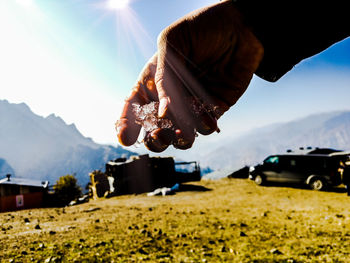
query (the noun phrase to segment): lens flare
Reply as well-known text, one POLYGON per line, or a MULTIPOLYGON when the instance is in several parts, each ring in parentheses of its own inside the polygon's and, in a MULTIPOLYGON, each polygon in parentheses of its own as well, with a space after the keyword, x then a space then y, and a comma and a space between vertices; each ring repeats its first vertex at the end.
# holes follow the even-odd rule
MULTIPOLYGON (((91 4, 94 8, 102 10, 101 16, 96 19, 90 29, 93 30, 101 24, 110 19, 114 20, 115 35, 110 35, 110 38, 115 40, 115 55, 118 62, 118 71, 123 72, 127 75, 136 74, 136 72, 132 73, 132 69, 126 69, 125 64, 129 65, 133 63, 135 64, 139 63, 140 59, 149 59, 155 52, 154 48, 156 45, 156 40, 152 39, 146 30, 142 22, 132 7, 133 3, 142 0, 104 0, 102 1, 95 1, 91 4)), ((85 1, 83 0, 75 0, 78 1, 85 1)))
POLYGON ((129 3, 129 0, 110 0, 107 2, 108 8, 116 10, 120 10, 123 9, 127 7, 129 3))

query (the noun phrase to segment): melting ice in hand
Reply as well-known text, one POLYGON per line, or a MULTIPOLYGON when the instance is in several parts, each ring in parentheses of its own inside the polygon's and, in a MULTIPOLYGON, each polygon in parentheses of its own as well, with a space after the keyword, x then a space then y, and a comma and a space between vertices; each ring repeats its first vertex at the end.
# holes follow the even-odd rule
POLYGON ((161 128, 165 129, 166 128, 170 129, 174 128, 174 126, 171 120, 158 118, 158 112, 159 102, 154 101, 150 103, 142 106, 136 103, 133 104, 133 111, 136 117, 136 123, 142 126, 145 131, 146 132, 150 132, 156 129, 161 128))

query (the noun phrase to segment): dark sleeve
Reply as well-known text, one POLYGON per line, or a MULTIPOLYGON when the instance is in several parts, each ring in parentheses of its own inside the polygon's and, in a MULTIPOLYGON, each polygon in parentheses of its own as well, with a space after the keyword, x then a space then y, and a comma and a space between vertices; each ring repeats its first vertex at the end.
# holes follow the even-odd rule
POLYGON ((246 24, 251 27, 253 31, 264 47, 264 57, 256 73, 260 77, 269 81, 276 81, 302 60, 306 58, 314 55, 324 50, 333 44, 344 39, 350 35, 350 13, 347 7, 347 1, 316 1, 312 0, 300 1, 285 1, 281 0, 277 1, 260 0, 232 0, 243 15, 246 24))

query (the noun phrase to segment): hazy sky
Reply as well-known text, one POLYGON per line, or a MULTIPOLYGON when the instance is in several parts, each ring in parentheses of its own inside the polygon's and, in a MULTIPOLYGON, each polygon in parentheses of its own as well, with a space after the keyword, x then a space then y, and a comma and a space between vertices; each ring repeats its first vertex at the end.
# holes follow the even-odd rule
MULTIPOLYGON (((105 0, 0 0, 0 99, 6 99, 13 103, 26 102, 35 113, 44 116, 54 113, 64 119, 69 124, 74 122, 84 136, 91 137, 98 143, 116 143, 114 125, 119 116, 123 103, 144 64, 155 51, 157 36, 164 27, 192 10, 217 2, 212 0, 131 0, 128 6, 122 9, 116 9, 105 0)), ((336 110, 350 109, 350 39, 346 39, 322 53, 301 63, 293 70, 276 83, 270 83, 255 77, 248 90, 233 109, 218 122, 223 132, 218 138, 236 135, 252 128, 275 122, 287 121, 314 113, 336 110)))

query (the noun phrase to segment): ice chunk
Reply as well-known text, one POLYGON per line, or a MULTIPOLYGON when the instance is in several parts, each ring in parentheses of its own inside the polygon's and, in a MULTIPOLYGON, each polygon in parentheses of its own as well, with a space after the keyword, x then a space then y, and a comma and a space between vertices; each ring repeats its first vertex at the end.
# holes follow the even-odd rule
POLYGON ((156 129, 161 128, 167 128, 171 129, 175 127, 174 126, 171 120, 167 119, 158 118, 158 112, 159 102, 154 101, 150 103, 142 106, 136 103, 132 104, 133 108, 133 113, 135 114, 136 118, 136 123, 142 126, 145 131, 146 132, 150 132, 156 129))

